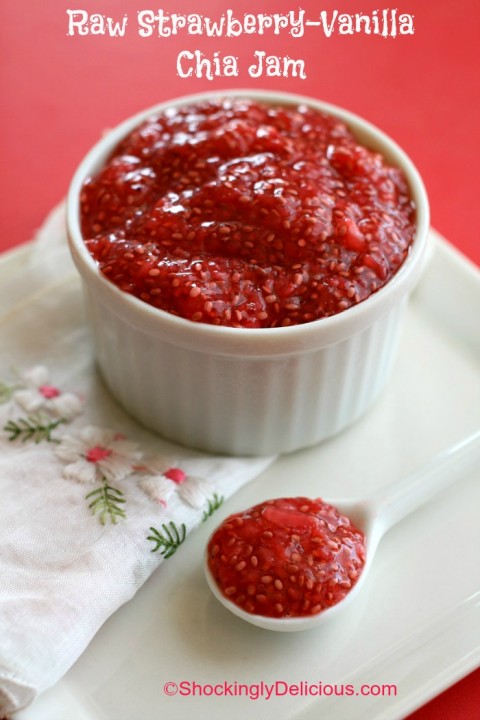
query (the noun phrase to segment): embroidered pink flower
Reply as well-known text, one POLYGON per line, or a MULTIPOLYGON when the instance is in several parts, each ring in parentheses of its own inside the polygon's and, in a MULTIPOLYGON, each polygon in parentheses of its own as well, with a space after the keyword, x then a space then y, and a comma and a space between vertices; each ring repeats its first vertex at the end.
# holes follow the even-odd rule
POLYGON ((63 473, 64 477, 80 483, 92 483, 103 478, 110 482, 121 480, 135 472, 135 467, 141 455, 137 449, 138 445, 127 440, 124 435, 107 429, 103 429, 88 425, 74 436, 65 436, 61 440, 55 451, 58 458, 66 463, 63 473))
POLYGON ((190 475, 173 458, 155 458, 146 461, 141 469, 146 470, 151 474, 142 478, 139 482, 140 487, 153 501, 166 506, 172 495, 176 492, 181 500, 192 507, 198 509, 205 506, 212 494, 212 484, 203 478, 190 475))
POLYGON ((44 366, 37 365, 24 372, 21 376, 22 388, 13 393, 14 400, 28 413, 33 413, 42 410, 57 418, 69 420, 78 415, 82 411, 83 401, 76 395, 69 392, 64 392, 56 386, 50 383, 49 372, 44 366))

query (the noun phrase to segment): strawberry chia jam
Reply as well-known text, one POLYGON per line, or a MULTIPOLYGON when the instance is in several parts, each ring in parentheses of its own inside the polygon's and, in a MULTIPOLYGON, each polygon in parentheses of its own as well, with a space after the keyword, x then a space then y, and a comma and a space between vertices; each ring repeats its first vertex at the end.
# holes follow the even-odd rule
POLYGON ((221 591, 230 600, 249 613, 278 618, 314 615, 342 600, 355 584, 364 566, 366 557, 363 533, 335 508, 318 499, 298 498, 270 500, 227 518, 211 537, 207 549, 209 569, 221 591))
POLYGON ((207 101, 168 110, 147 120, 121 142, 99 174, 86 180, 81 195, 82 235, 103 274, 123 290, 156 307, 193 321, 235 327, 257 328, 295 325, 334 315, 360 302, 383 286, 395 274, 407 256, 415 231, 415 209, 402 170, 388 165, 380 154, 361 146, 342 121, 308 107, 274 107, 250 100, 229 99, 207 101))

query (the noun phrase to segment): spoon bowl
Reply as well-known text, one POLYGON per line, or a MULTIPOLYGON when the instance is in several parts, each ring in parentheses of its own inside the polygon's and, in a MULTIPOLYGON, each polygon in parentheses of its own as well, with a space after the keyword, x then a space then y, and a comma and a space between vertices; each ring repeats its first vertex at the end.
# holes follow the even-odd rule
POLYGON ((426 503, 469 471, 480 464, 480 430, 439 454, 414 473, 393 483, 364 499, 355 500, 343 499, 324 500, 327 504, 332 506, 352 521, 357 528, 363 532, 365 538, 366 560, 358 580, 345 597, 336 604, 310 616, 276 618, 247 612, 224 595, 211 573, 208 562, 208 543, 204 556, 204 571, 207 582, 212 592, 222 605, 236 616, 256 626, 269 630, 284 632, 291 632, 310 629, 333 619, 343 612, 356 597, 364 584, 372 564, 377 547, 384 534, 394 525, 406 516, 426 503))

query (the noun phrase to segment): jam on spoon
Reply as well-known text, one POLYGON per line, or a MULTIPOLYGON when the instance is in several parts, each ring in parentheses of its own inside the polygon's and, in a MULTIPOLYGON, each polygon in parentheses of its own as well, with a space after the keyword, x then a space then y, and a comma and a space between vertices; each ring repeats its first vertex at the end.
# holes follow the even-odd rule
POLYGON ((364 499, 323 501, 298 498, 271 500, 228 518, 213 534, 206 549, 204 567, 207 582, 215 597, 231 612, 248 622, 266 629, 286 632, 309 629, 337 616, 358 593, 367 575, 380 540, 387 531, 406 516, 437 496, 442 491, 471 470, 480 467, 480 430, 441 453, 407 477, 402 478, 364 499))
POLYGON ((314 615, 342 600, 355 584, 365 564, 364 534, 335 508, 319 499, 313 500, 303 497, 284 499, 270 500, 245 511, 231 516, 215 531, 208 545, 208 567, 223 594, 240 607, 251 613, 280 618, 314 615))

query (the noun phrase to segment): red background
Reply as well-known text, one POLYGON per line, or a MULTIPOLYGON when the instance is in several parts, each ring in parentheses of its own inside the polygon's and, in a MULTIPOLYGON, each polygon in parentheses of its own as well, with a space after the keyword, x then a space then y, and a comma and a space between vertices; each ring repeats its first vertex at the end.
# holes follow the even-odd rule
MULTIPOLYGON (((0 119, 0 145, 3 169, 0 175, 0 251, 29 240, 51 207, 63 198, 76 165, 105 128, 146 107, 182 94, 230 87, 286 90, 316 97, 343 106, 369 119, 396 139, 410 155, 423 175, 431 201, 432 225, 476 264, 480 264, 478 221, 478 160, 480 156, 479 53, 480 2, 473 0, 401 0, 390 4, 376 0, 272 0, 262 3, 246 0, 227 3, 216 0, 166 0, 162 3, 150 3, 139 0, 42 0, 2 0, 0 7, 1 72, 0 81, 3 109, 0 119), (229 7, 237 14, 305 9, 308 18, 316 19, 320 10, 365 13, 391 6, 415 16, 415 35, 392 38, 362 35, 327 37, 311 27, 302 39, 291 38, 288 34, 211 39, 202 37, 142 38, 137 35, 136 11, 160 7, 166 12, 197 12, 216 17, 229 7), (215 52, 238 56, 240 72, 237 78, 179 78, 176 73, 177 52, 197 49, 210 56, 215 52), (92 36, 68 37, 67 7, 108 15, 120 21, 125 13, 129 14, 125 37, 92 36), (307 78, 250 78, 247 72, 255 50, 305 59, 307 78)), ((480 704, 480 672, 475 673, 415 714, 414 720, 476 718, 480 704)))

